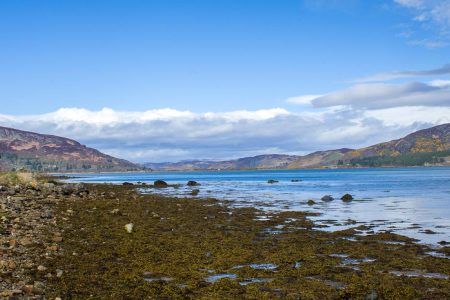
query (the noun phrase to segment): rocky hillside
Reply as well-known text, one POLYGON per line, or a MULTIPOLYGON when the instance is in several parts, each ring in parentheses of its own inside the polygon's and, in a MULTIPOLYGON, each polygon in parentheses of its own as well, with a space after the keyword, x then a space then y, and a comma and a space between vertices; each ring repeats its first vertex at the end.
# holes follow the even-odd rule
POLYGON ((108 171, 131 170, 139 169, 139 167, 133 163, 104 154, 92 148, 87 147, 73 140, 61 137, 41 134, 3 127, 0 127, 0 170, 25 169, 35 171, 48 171, 55 172, 78 171, 108 171))
POLYGON ((175 163, 149 163, 145 165, 155 170, 178 171, 205 170, 235 170, 258 169, 300 169, 309 168, 364 167, 403 166, 444 165, 450 165, 450 124, 445 124, 418 131, 399 139, 355 150, 348 148, 315 152, 304 156, 280 155, 263 155, 224 161, 186 161, 175 163))
POLYGON ((348 153, 355 150, 345 148, 341 149, 324 151, 319 151, 303 156, 301 156, 296 160, 291 163, 287 166, 288 169, 292 169, 315 168, 319 168, 325 166, 331 166, 336 165, 345 158, 348 153))
POLYGON ((263 169, 280 169, 287 168, 289 164, 297 160, 300 156, 284 155, 272 154, 270 155, 262 155, 251 157, 247 157, 234 160, 219 161, 205 160, 198 160, 184 161, 173 163, 146 163, 145 167, 155 170, 174 171, 210 170, 240 170, 263 169))
POLYGON ((349 153, 349 157, 360 157, 383 156, 396 156, 408 153, 417 153, 436 152, 445 151, 450 149, 450 124, 444 124, 438 126, 418 131, 410 134, 402 138, 395 140, 378 144, 368 147, 355 150, 349 153))

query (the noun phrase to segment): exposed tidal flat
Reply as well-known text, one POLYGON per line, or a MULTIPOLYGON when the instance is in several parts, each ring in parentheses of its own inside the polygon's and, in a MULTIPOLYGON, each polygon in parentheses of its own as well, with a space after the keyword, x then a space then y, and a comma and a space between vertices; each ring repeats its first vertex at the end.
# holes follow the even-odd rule
POLYGON ((210 198, 232 201, 234 207, 252 207, 267 211, 301 211, 317 213, 309 217, 319 229, 329 231, 344 230, 361 224, 366 227, 360 233, 390 231, 416 239, 422 243, 436 245, 441 241, 450 241, 450 167, 435 168, 419 168, 310 170, 300 170, 193 172, 176 172, 104 174, 84 174, 76 175, 72 182, 102 182, 107 183, 140 182, 151 184, 160 178, 172 185, 164 189, 142 188, 141 192, 177 197, 210 198), (353 195, 353 201, 341 202, 340 197, 347 193, 353 195), (193 179, 201 184, 198 186, 189 186, 184 183, 193 179), (324 195, 330 195, 334 201, 322 201, 324 195))
MULTIPOLYGON (((28 255, 30 268, 25 267, 23 258, 18 258, 14 270, 1 267, 9 291, 18 297, 32 296, 50 299, 57 297, 64 299, 174 299, 178 298, 205 299, 319 299, 447 299, 450 295, 450 264, 448 258, 450 247, 445 244, 434 247, 417 243, 413 239, 390 232, 368 232, 362 235, 363 225, 352 223, 346 230, 321 231, 311 218, 319 216, 319 212, 284 210, 264 210, 253 207, 236 205, 235 201, 207 198, 169 197, 151 193, 140 193, 144 189, 154 189, 146 184, 68 184, 43 182, 33 185, 17 185, 5 188, 1 195, 4 207, 2 242, 15 238, 21 241, 21 227, 30 227, 20 221, 29 219, 38 224, 40 235, 32 235, 30 244, 19 244, 2 248, 3 257, 13 261, 19 254, 28 255)), ((173 188, 158 188, 160 194, 173 188)), ((187 186, 185 181, 178 189, 187 186)), ((340 199, 332 200, 343 205, 340 199)))

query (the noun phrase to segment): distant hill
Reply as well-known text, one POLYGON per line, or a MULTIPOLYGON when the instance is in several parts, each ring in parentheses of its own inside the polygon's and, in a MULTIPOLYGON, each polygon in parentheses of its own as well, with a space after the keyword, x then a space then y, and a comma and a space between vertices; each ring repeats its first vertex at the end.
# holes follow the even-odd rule
POLYGON ((346 156, 343 160, 345 164, 364 166, 406 166, 429 165, 450 165, 450 123, 445 124, 422 130, 412 133, 402 138, 351 151, 346 156))
POLYGON ((145 166, 154 170, 175 171, 210 170, 237 170, 260 169, 291 169, 324 168, 377 167, 413 166, 434 165, 450 165, 450 124, 444 124, 430 128, 418 131, 399 139, 359 149, 340 149, 315 152, 304 156, 269 154, 224 161, 199 160, 193 161, 185 161, 174 163, 146 163, 145 166))
POLYGON ((147 163, 143 165, 146 167, 154 170, 167 171, 181 171, 204 170, 240 170, 263 169, 280 169, 287 168, 288 165, 298 159, 298 156, 271 154, 269 155, 262 155, 251 157, 247 157, 234 160, 219 161, 209 160, 191 160, 172 163, 169 162, 165 163, 147 163))
POLYGON ((0 127, 0 170, 25 169, 35 171, 60 172, 75 171, 113 171, 134 170, 141 169, 136 164, 104 154, 92 148, 87 147, 73 140, 61 137, 41 134, 3 127, 0 127))

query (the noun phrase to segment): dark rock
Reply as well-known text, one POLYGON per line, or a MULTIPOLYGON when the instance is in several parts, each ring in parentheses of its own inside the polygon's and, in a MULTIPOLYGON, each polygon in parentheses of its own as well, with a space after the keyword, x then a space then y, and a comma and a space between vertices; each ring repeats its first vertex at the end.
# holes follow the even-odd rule
POLYGON ((334 198, 330 195, 326 195, 322 197, 321 200, 327 202, 334 200, 334 198))
POLYGON ((303 180, 299 179, 292 179, 291 182, 300 182, 303 180))
POLYGON ((199 186, 200 184, 198 182, 194 181, 188 181, 187 184, 189 186, 199 186))
POLYGON ((72 186, 68 184, 61 186, 61 190, 60 190, 62 195, 71 195, 74 191, 72 186))
POLYGON ((353 200, 353 199, 352 195, 348 194, 346 194, 342 196, 341 199, 341 200, 345 202, 349 202, 353 200))
POLYGON ((129 182, 125 182, 121 185, 126 186, 133 186, 134 184, 129 182))
POLYGON ((313 205, 317 203, 313 200, 309 200, 308 199, 307 204, 311 206, 312 205, 313 205))
POLYGON ((271 179, 266 182, 270 184, 278 183, 279 181, 271 179))
POLYGON ((165 181, 161 180, 157 180, 155 181, 154 182, 154 187, 160 188, 164 188, 168 187, 168 185, 165 181))
POLYGON ((193 196, 197 196, 199 194, 200 190, 198 189, 194 189, 191 191, 191 195, 193 196))
POLYGON ((74 190, 76 194, 80 194, 84 193, 85 194, 89 194, 89 191, 86 185, 82 183, 79 183, 75 185, 74 190))

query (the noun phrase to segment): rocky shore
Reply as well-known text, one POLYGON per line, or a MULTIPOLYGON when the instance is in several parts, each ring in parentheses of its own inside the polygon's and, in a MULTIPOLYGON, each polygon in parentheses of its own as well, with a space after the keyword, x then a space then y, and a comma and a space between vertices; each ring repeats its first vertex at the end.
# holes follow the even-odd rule
POLYGON ((198 200, 169 198, 153 195, 143 195, 136 192, 141 185, 69 184, 59 183, 50 178, 40 178, 27 182, 0 184, 0 237, 1 299, 182 299, 279 299, 445 299, 450 297, 450 275, 449 246, 431 249, 408 238, 390 233, 382 233, 364 236, 358 234, 358 228, 337 232, 323 232, 302 212, 265 212, 250 208, 233 208, 226 203, 211 199, 198 200))

